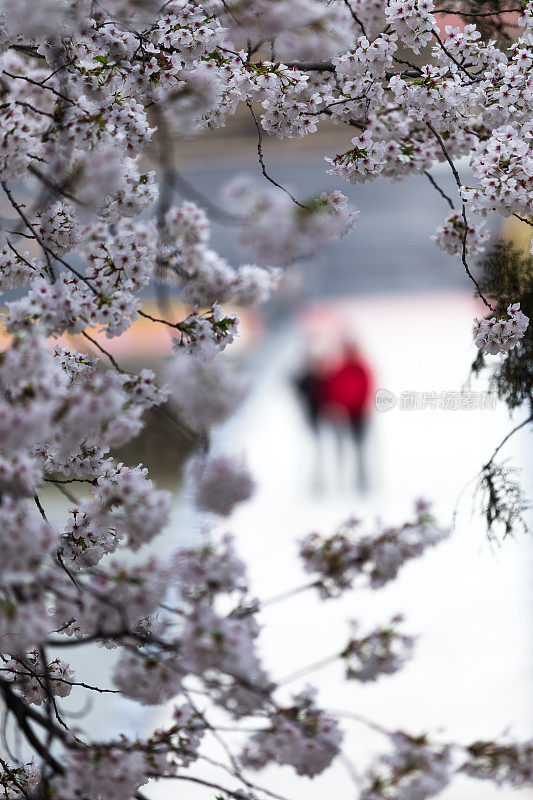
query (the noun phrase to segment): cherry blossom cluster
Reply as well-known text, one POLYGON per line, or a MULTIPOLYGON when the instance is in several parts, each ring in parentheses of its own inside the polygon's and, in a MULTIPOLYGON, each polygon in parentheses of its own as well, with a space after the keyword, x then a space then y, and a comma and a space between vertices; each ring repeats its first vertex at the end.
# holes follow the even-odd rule
POLYGON ((208 684, 215 681, 224 674, 234 679, 235 683, 253 687, 252 691, 259 692, 262 686, 260 662, 256 650, 256 640, 259 633, 259 627, 253 616, 233 616, 217 612, 212 601, 199 603, 188 615, 181 639, 182 655, 181 662, 187 671, 203 676, 208 684))
POLYGON ((196 458, 188 466, 188 478, 190 482, 196 507, 204 511, 223 516, 230 516, 236 504, 247 500, 251 497, 254 487, 254 481, 242 459, 218 456, 208 459, 196 458))
POLYGON ((122 444, 142 428, 142 414, 146 406, 160 403, 166 395, 155 386, 153 374, 146 370, 137 376, 114 370, 96 370, 96 362, 76 351, 63 349, 59 346, 53 351, 41 336, 32 331, 19 333, 13 338, 11 346, 0 356, 0 384, 4 390, 0 408, 0 428, 2 432, 0 459, 5 489, 14 495, 31 495, 47 475, 60 472, 78 479, 100 478, 109 467, 108 453, 111 447, 122 444))
POLYGON ((182 321, 175 325, 180 335, 174 340, 175 348, 184 348, 184 351, 195 356, 200 360, 211 361, 232 342, 237 334, 239 319, 235 314, 225 314, 219 304, 215 304, 207 311, 202 312, 194 311, 182 321))
POLYGON ((367 88, 363 81, 368 80, 370 76, 382 77, 386 68, 392 68, 394 54, 397 50, 397 35, 384 33, 372 41, 365 36, 359 37, 356 48, 348 51, 333 59, 337 78, 341 80, 345 89, 360 89, 367 88), (350 85, 345 84, 350 80, 350 85))
POLYGON ((509 304, 507 309, 508 319, 500 319, 493 317, 481 320, 475 319, 476 328, 475 335, 475 343, 477 347, 491 354, 506 352, 518 346, 527 329, 529 324, 529 319, 520 309, 520 303, 509 304))
POLYGON ((522 743, 502 743, 487 741, 474 742, 466 749, 468 758, 461 768, 463 772, 473 777, 492 781, 500 785, 508 785, 515 788, 519 788, 533 785, 533 741, 530 740, 522 743))
POLYGON ((167 524, 170 501, 170 493, 154 489, 152 482, 147 476, 146 468, 138 467, 131 469, 122 464, 109 465, 91 489, 95 499, 80 503, 78 507, 72 509, 66 524, 61 544, 62 554, 70 565, 96 565, 105 554, 114 552, 122 539, 127 538, 128 547, 134 551, 151 540, 167 524))
POLYGON ((91 748, 73 750, 66 756, 64 775, 57 780, 54 789, 59 800, 67 800, 67 798, 89 796, 95 785, 106 786, 106 796, 113 800, 125 800, 133 795, 145 781, 147 766, 142 752, 130 752, 118 747, 105 749, 91 748))
POLYGON ((240 604, 228 612, 225 600, 237 593, 243 600, 248 590, 248 583, 245 565, 235 552, 232 537, 227 534, 218 545, 209 541, 195 548, 185 548, 177 552, 174 559, 174 570, 178 580, 178 593, 182 604, 180 613, 183 619, 179 643, 179 670, 199 676, 208 687, 214 701, 237 719, 272 709, 270 694, 274 686, 262 666, 257 651, 257 639, 260 629, 255 615, 258 609, 256 605, 240 604))
POLYGON ((31 256, 27 250, 21 253, 13 246, 9 238, 2 231, 0 239, 0 263, 1 267, 0 282, 0 289, 4 292, 16 286, 23 286, 28 283, 39 269, 39 263, 37 259, 31 256))
POLYGON ((182 549, 176 553, 174 568, 179 579, 179 591, 183 597, 192 599, 223 592, 230 593, 237 590, 246 588, 246 567, 235 551, 233 544, 233 538, 229 535, 225 535, 220 544, 211 541, 200 547, 188 549, 182 549))
POLYGON ((424 800, 441 792, 448 784, 451 778, 451 749, 448 744, 443 746, 432 744, 424 735, 417 737, 398 731, 390 736, 394 749, 392 753, 382 756, 369 771, 366 777, 367 784, 361 793, 359 800, 424 800))
POLYGON ((530 201, 533 188, 533 156, 530 151, 529 141, 531 136, 529 128, 525 130, 521 127, 508 124, 495 129, 490 136, 477 147, 472 159, 472 168, 480 186, 474 187, 463 187, 461 193, 464 200, 468 201, 473 209, 481 211, 495 210, 506 215, 511 213, 528 214, 530 209, 530 201))
POLYGON ((257 183, 246 176, 238 176, 225 187, 224 196, 232 209, 242 215, 244 222, 239 238, 242 245, 251 251, 258 263, 266 265, 272 264, 285 265, 310 256, 330 238, 343 237, 357 225, 358 212, 353 211, 344 195, 338 190, 315 197, 298 206, 285 194, 257 183), (272 236, 272 229, 276 229, 276 236, 272 236))
POLYGON ((292 765, 298 774, 312 777, 328 767, 338 752, 343 736, 336 721, 316 707, 314 690, 308 689, 293 698, 293 705, 279 710, 271 718, 271 727, 252 736, 241 755, 242 764, 257 770, 272 761, 282 765, 287 764, 292 765))
POLYGON ((183 298, 193 304, 203 307, 231 300, 240 305, 254 305, 266 301, 277 284, 279 273, 275 268, 266 269, 253 265, 243 265, 236 270, 207 245, 209 237, 209 224, 205 212, 193 203, 185 202, 181 206, 170 209, 165 216, 163 231, 163 241, 165 245, 158 262, 159 269, 183 285, 183 298))
POLYGON ((132 797, 146 781, 149 774, 154 777, 175 773, 180 768, 185 767, 196 760, 198 747, 201 743, 206 726, 201 717, 188 703, 175 707, 170 726, 157 730, 146 740, 122 737, 118 740, 104 743, 95 743, 88 747, 76 740, 66 755, 62 776, 54 783, 54 795, 63 800, 74 797, 94 797, 95 786, 105 787, 106 796, 116 800, 126 800, 132 797))
POLYGON ((40 772, 38 766, 33 762, 15 764, 12 765, 0 775, 0 787, 5 796, 9 798, 14 798, 22 796, 24 792, 29 795, 37 789, 40 777, 40 772))
POLYGON ((404 620, 400 615, 396 615, 388 625, 376 629, 366 636, 362 637, 355 636, 358 626, 356 622, 352 624, 354 634, 343 651, 342 656, 346 665, 346 676, 350 679, 355 679, 362 682, 375 681, 380 675, 396 673, 410 657, 414 646, 414 638, 398 632, 397 625, 404 620))
POLYGON ((435 8, 433 0, 390 0, 387 6, 386 15, 387 22, 395 29, 405 45, 415 53, 419 53, 421 48, 430 42, 435 25, 435 18, 431 13, 435 8))
POLYGON ((340 155, 336 156, 332 159, 328 158, 324 159, 333 165, 328 174, 338 175, 350 183, 363 182, 367 180, 374 180, 382 171, 385 165, 384 154, 386 145, 382 142, 373 142, 371 131, 366 131, 360 136, 352 139, 353 148, 340 155))
POLYGON ((114 685, 121 691, 123 695, 137 701, 143 705, 159 705, 177 696, 180 692, 184 671, 180 669, 175 659, 165 658, 159 654, 155 656, 138 652, 124 650, 114 668, 113 677, 114 685))
POLYGON ((449 531, 438 527, 425 501, 417 501, 415 520, 398 528, 384 528, 374 535, 359 534, 360 522, 356 519, 349 519, 333 536, 325 537, 313 532, 301 542, 300 553, 306 571, 316 576, 316 585, 324 598, 332 597, 351 587, 356 578, 366 578, 372 588, 379 588, 396 577, 403 564, 413 558, 420 557, 427 548, 437 544, 449 535, 449 531))
POLYGON ((13 687, 24 697, 27 702, 38 706, 43 704, 47 699, 51 691, 55 697, 66 698, 72 689, 74 673, 68 664, 57 658, 45 666, 42 661, 40 654, 35 650, 26 654, 25 659, 9 659, 0 670, 0 674, 4 680, 11 681, 13 687))
POLYGON ((219 358, 207 362, 193 357, 179 347, 176 354, 168 364, 165 373, 165 382, 170 391, 170 404, 177 412, 181 420, 193 429, 199 431, 205 431, 227 420, 236 410, 245 398, 248 388, 248 382, 224 361, 219 358))
POLYGON ((445 220, 443 224, 437 228, 431 238, 439 248, 451 255, 461 256, 463 249, 463 243, 465 243, 466 255, 469 256, 484 252, 484 245, 489 237, 489 233, 482 223, 475 226, 468 222, 466 226, 463 215, 457 212, 453 212, 445 220))

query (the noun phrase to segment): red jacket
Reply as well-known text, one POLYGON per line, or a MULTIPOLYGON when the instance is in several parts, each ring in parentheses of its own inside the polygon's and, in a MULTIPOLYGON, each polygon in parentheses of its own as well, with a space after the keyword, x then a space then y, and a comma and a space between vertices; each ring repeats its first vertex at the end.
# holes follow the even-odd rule
POLYGON ((320 405, 333 411, 338 410, 346 413, 351 416, 358 416, 367 412, 370 405, 372 393, 372 378, 370 370, 363 360, 355 357, 347 357, 323 377, 321 382, 320 393, 320 405))

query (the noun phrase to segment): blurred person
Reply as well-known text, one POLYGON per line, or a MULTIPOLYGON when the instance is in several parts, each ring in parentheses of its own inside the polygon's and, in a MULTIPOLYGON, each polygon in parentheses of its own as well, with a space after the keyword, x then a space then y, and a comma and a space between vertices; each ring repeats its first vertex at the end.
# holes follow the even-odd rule
POLYGON ((358 486, 362 492, 368 489, 368 478, 365 454, 365 447, 373 389, 373 377, 371 369, 355 343, 346 341, 342 346, 340 354, 308 356, 306 365, 294 382, 309 424, 313 432, 317 448, 315 471, 313 482, 315 488, 321 488, 324 462, 321 444, 321 433, 325 428, 333 431, 336 441, 337 464, 342 474, 344 470, 344 454, 346 439, 354 448, 357 466, 358 486))
POLYGON ((342 466, 342 453, 343 441, 347 432, 355 446, 359 489, 365 492, 368 488, 368 479, 365 449, 373 390, 373 376, 369 365, 364 358, 358 346, 352 342, 344 342, 340 358, 322 378, 320 392, 319 415, 333 426, 337 434, 339 459, 342 466))
POLYGON ((323 383, 331 367, 331 356, 328 350, 320 349, 307 352, 302 369, 293 380, 293 384, 307 422, 312 432, 315 451, 311 483, 313 491, 321 491, 324 487, 324 459, 321 419, 321 412, 323 392, 323 383))
POLYGON ((303 405, 308 422, 312 429, 317 435, 320 419, 320 409, 322 401, 323 391, 323 385, 326 374, 323 363, 317 359, 308 359, 307 363, 302 371, 294 380, 294 384, 297 392, 303 405))

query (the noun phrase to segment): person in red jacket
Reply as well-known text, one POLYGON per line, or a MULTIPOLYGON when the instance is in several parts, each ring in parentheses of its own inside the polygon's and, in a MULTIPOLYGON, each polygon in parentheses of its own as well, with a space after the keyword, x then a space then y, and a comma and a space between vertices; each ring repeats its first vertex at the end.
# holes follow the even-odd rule
POLYGON ((345 343, 340 359, 322 376, 319 393, 319 416, 333 422, 339 433, 347 426, 355 444, 358 464, 359 488, 364 491, 368 484, 364 448, 374 387, 372 371, 356 345, 352 343, 345 343))

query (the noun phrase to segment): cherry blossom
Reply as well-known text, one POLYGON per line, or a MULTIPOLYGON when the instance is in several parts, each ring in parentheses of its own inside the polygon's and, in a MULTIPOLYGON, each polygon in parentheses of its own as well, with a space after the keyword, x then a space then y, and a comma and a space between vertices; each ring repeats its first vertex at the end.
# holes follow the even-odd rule
POLYGON ((483 252, 485 243, 489 237, 488 231, 484 228, 483 223, 475 226, 468 222, 468 228, 466 228, 463 216, 456 211, 447 217, 443 224, 437 228, 435 232, 431 237, 437 246, 449 254, 457 256, 462 254, 463 244, 466 237, 466 253, 468 256, 483 252))
POLYGON ((219 546, 214 542, 209 542, 199 547, 181 549, 176 552, 174 566, 179 582, 179 591, 183 597, 192 599, 205 595, 232 592, 236 590, 246 588, 246 567, 235 551, 232 535, 227 534, 223 538, 219 546))
POLYGON ((396 629, 397 624, 403 621, 402 617, 398 615, 392 619, 390 624, 376 629, 366 636, 362 637, 356 637, 357 623, 353 623, 353 635, 343 651, 342 656, 346 664, 347 678, 354 679, 364 682, 376 680, 381 674, 392 674, 400 669, 411 654, 414 644, 414 638, 399 633, 396 629))
POLYGON ((494 781, 499 785, 509 785, 518 788, 531 785, 533 778, 532 758, 533 752, 533 742, 531 740, 521 743, 502 743, 487 741, 476 741, 466 748, 468 759, 460 770, 473 777, 494 781))
POLYGON ((247 383, 242 377, 235 375, 229 366, 218 359, 207 363, 196 359, 179 349, 167 365, 165 376, 167 385, 170 391, 170 402, 185 423, 197 430, 205 430, 226 420, 238 407, 246 395, 247 383))
POLYGON ((353 148, 341 155, 337 155, 333 159, 327 158, 325 159, 334 166, 327 173, 337 175, 352 183, 363 182, 367 180, 374 180, 381 172, 385 164, 384 155, 386 146, 381 142, 373 142, 370 131, 366 131, 360 136, 352 139, 353 148))
POLYGON ((425 735, 417 737, 399 731, 390 736, 395 750, 390 754, 382 756, 367 775, 367 785, 360 794, 361 800, 379 800, 383 798, 398 800, 424 800, 437 794, 445 788, 451 777, 451 751, 448 745, 441 746, 432 744, 425 735))
POLYGON ((254 487, 254 481, 241 460, 220 456, 207 460, 199 458, 190 463, 188 470, 189 479, 194 489, 194 502, 199 509, 223 516, 228 516, 232 511, 235 505, 250 498, 254 487))
POLYGON ((164 659, 159 656, 155 657, 141 653, 136 654, 132 652, 124 651, 114 669, 114 683, 126 696, 139 701, 142 705, 159 705, 166 700, 170 700, 180 692, 183 671, 175 659, 164 659))
POLYGON ((359 534, 360 521, 356 519, 348 520, 333 536, 323 537, 316 533, 309 534, 301 543, 300 554, 307 572, 317 575, 317 585, 323 597, 332 597, 349 588, 357 577, 365 577, 372 588, 379 588, 396 577, 401 566, 410 559, 421 556, 426 548, 437 544, 449 535, 449 530, 438 528, 426 505, 417 503, 415 520, 398 528, 384 528, 373 535, 359 534))
POLYGON ((475 319, 476 327, 475 343, 477 347, 491 354, 506 352, 516 347, 527 330, 529 323, 529 319, 520 309, 520 303, 509 304, 507 310, 508 320, 493 317, 481 320, 475 319))
MULTIPOLYGON (((261 265, 268 266, 274 265, 283 266, 309 256, 331 237, 343 237, 357 225, 358 214, 350 206, 346 197, 338 190, 320 195, 307 201, 303 207, 295 206, 288 196, 257 184, 246 176, 238 176, 224 188, 224 196, 234 210, 244 215, 244 223, 240 237, 241 243, 261 265), (276 230, 276 237, 271 236, 273 225, 276 230)), ((279 279, 279 272, 274 272, 275 279, 279 279)))
POLYGON ((293 766, 297 773, 311 777, 322 772, 328 767, 339 750, 343 735, 336 722, 318 709, 315 704, 315 692, 308 689, 293 698, 294 702, 291 707, 280 709, 271 719, 271 727, 251 737, 241 756, 243 763, 252 768, 257 769, 272 761, 293 766))
POLYGON ((74 672, 67 663, 58 658, 47 664, 45 668, 37 651, 32 651, 23 659, 9 659, 1 669, 1 674, 4 679, 12 681, 12 685, 24 698, 27 702, 37 705, 42 705, 48 697, 48 692, 52 691, 54 696, 64 698, 70 694, 74 679, 74 672))

